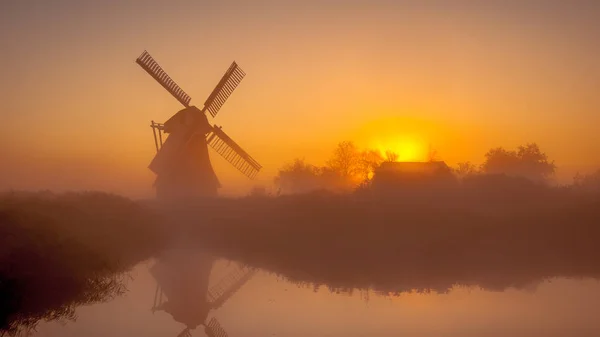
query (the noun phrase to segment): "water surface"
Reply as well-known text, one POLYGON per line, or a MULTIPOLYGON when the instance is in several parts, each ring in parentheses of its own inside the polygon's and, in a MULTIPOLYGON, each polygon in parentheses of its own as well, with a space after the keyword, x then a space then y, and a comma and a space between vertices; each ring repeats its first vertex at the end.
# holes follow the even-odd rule
MULTIPOLYGON (((335 292, 324 286, 316 288, 310 285, 293 284, 273 274, 259 270, 217 309, 208 312, 207 320, 215 318, 228 336, 421 336, 425 337, 434 336, 600 336, 600 321, 597 315, 600 309, 600 283, 591 279, 574 279, 556 278, 522 289, 509 289, 502 291, 489 291, 474 287, 455 287, 447 293, 404 293, 398 296, 384 296, 371 291, 335 292)), ((41 323, 33 336, 177 336, 187 327, 163 311, 152 312, 157 283, 150 271, 157 261, 147 261, 137 266, 132 272, 127 285, 128 291, 125 295, 110 302, 77 308, 77 321, 41 323)), ((217 284, 229 274, 239 272, 240 266, 223 260, 217 260, 210 271, 209 286, 217 284)), ((207 272, 201 266, 194 270, 189 269, 195 263, 193 258, 180 266, 180 273, 174 273, 174 279, 186 279, 180 275, 201 275, 207 272)), ((188 310, 192 313, 203 306, 198 304, 206 298, 194 300, 200 291, 186 288, 190 298, 188 310)), ((191 336, 205 336, 203 326, 189 331, 191 336)), ((198 289, 207 289, 198 282, 198 289)))

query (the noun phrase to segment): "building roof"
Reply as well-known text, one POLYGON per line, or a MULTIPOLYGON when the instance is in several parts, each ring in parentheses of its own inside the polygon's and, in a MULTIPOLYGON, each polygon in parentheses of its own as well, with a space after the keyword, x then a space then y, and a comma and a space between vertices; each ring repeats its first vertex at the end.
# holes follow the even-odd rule
POLYGON ((446 170, 449 168, 444 161, 431 161, 429 162, 385 162, 380 165, 376 172, 383 173, 397 173, 404 174, 402 173, 415 174, 432 174, 440 171, 441 170, 446 170))

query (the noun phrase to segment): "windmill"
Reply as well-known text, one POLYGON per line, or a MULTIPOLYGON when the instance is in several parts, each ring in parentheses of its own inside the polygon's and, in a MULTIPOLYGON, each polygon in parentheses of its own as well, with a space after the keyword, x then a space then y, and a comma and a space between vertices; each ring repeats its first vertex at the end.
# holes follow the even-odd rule
POLYGON ((205 102, 202 110, 190 104, 191 97, 182 90, 157 63, 148 52, 144 51, 135 61, 185 107, 176 113, 164 123, 157 123, 151 121, 157 153, 148 168, 156 174, 155 186, 158 199, 169 198, 207 196, 215 196, 220 185, 210 161, 208 150, 209 145, 239 171, 252 180, 263 167, 245 151, 224 132, 220 126, 210 124, 207 117, 207 112, 214 118, 228 98, 246 75, 234 60, 205 102), (163 143, 163 134, 169 134, 163 143))
POLYGON ((184 329, 177 337, 191 337, 191 331, 200 326, 204 326, 204 331, 208 337, 226 337, 227 334, 215 317, 208 319, 210 312, 218 309, 248 281, 255 273, 254 269, 243 266, 230 273, 211 286, 209 281, 215 259, 211 256, 206 254, 187 250, 172 250, 164 253, 150 270, 157 283, 152 312, 161 311, 168 312, 176 321, 185 325, 184 329))

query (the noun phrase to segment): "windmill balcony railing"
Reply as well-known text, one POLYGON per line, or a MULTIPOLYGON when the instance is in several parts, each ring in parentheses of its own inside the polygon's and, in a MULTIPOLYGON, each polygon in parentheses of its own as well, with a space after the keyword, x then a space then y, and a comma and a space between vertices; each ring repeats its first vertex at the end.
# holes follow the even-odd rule
POLYGON ((157 154, 163 144, 163 138, 162 134, 164 133, 164 124, 161 123, 157 123, 152 120, 150 125, 153 131, 154 138, 157 154))

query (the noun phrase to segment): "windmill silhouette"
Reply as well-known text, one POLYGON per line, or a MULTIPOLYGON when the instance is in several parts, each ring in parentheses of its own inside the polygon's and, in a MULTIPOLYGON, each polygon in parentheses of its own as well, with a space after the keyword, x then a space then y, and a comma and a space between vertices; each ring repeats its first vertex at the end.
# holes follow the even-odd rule
POLYGON ((190 105, 191 97, 182 90, 157 63, 148 52, 144 51, 135 61, 185 107, 163 123, 157 123, 151 121, 157 153, 148 167, 157 175, 154 185, 158 199, 168 198, 216 196, 220 185, 209 158, 208 149, 209 145, 239 171, 252 180, 263 167, 246 152, 224 132, 220 126, 210 124, 207 117, 206 111, 214 118, 228 98, 246 75, 234 60, 205 102, 202 109, 190 105), (163 143, 163 133, 169 135, 163 143))
POLYGON ((208 337, 226 337, 227 334, 215 317, 208 319, 210 312, 218 309, 248 281, 255 273, 254 269, 242 266, 231 272, 211 286, 209 281, 215 258, 204 253, 182 249, 173 249, 163 253, 155 264, 151 267, 150 272, 157 282, 152 312, 164 311, 170 314, 176 321, 185 325, 184 329, 177 337, 191 336, 191 331, 200 326, 204 326, 204 331, 208 337))

